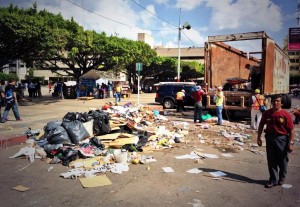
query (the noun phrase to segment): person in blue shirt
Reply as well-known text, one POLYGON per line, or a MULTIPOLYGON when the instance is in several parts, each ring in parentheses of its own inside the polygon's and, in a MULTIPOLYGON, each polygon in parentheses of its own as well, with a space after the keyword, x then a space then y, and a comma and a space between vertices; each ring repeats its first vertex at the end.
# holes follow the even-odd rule
POLYGON ((16 81, 14 79, 10 79, 12 80, 9 80, 9 84, 5 87, 5 100, 6 106, 3 115, 1 119, 1 123, 5 123, 7 120, 7 118, 10 110, 11 108, 13 112, 16 120, 18 121, 22 121, 21 120, 18 107, 18 103, 16 95, 16 90, 15 85, 16 81))

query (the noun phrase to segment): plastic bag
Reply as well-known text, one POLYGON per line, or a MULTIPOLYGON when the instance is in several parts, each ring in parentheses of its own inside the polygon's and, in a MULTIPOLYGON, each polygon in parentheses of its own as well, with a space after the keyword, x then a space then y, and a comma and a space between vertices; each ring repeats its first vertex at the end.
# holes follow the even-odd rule
POLYGON ((72 143, 74 144, 78 144, 81 141, 90 136, 88 132, 83 125, 79 120, 75 120, 73 121, 63 121, 62 126, 64 127, 68 134, 72 143))
POLYGON ((61 122, 55 122, 51 121, 53 122, 48 122, 47 124, 44 128, 44 136, 50 144, 70 144, 71 142, 71 141, 67 132, 61 125, 61 122))

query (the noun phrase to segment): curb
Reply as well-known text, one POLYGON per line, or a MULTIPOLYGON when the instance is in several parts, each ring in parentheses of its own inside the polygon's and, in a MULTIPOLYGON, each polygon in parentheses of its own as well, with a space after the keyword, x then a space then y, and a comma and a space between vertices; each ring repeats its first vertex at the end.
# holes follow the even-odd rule
POLYGON ((27 140, 27 136, 25 135, 14 135, 10 136, 0 136, 0 150, 3 149, 7 149, 9 147, 13 146, 18 145, 26 141, 27 140))

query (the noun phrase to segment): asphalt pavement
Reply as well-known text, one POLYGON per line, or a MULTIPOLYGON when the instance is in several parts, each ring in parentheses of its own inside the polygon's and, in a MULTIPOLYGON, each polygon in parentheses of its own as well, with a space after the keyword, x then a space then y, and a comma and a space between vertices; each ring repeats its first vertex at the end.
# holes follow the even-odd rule
MULTIPOLYGON (((233 157, 225 157, 221 154, 227 152, 223 149, 219 149, 210 144, 202 144, 197 137, 189 137, 188 142, 176 144, 174 148, 156 151, 146 154, 152 156, 158 161, 147 164, 129 165, 129 171, 121 174, 105 173, 113 184, 107 186, 92 188, 83 188, 79 180, 65 179, 59 176, 62 172, 66 172, 70 169, 60 164, 51 165, 44 161, 37 159, 30 165, 28 159, 20 158, 8 159, 13 155, 18 152, 22 145, 6 147, 0 151, 0 198, 2 207, 18 206, 22 207, 43 206, 55 207, 64 206, 135 206, 139 207, 144 206, 191 206, 195 207, 212 206, 300 206, 300 178, 299 173, 300 169, 299 142, 296 143, 295 150, 289 157, 288 173, 286 183, 292 185, 290 189, 279 186, 269 189, 263 187, 268 178, 266 156, 264 147, 259 148, 260 153, 254 153, 248 150, 243 150, 235 153, 231 153, 233 157), (195 149, 207 153, 218 155, 216 159, 208 158, 198 161, 190 159, 176 159, 175 156, 189 154, 195 149), (226 176, 222 178, 214 178, 208 173, 222 171, 226 176), (11 189, 19 185, 29 187, 27 191, 22 192, 11 189), (198 174, 190 174, 185 171, 196 168, 202 171, 198 174), (163 172, 162 167, 172 167, 175 171, 171 173, 163 172), (50 165, 54 168, 48 171, 50 165)), ((60 120, 68 112, 86 112, 91 108, 101 107, 105 103, 115 99, 76 100, 70 99, 59 100, 50 96, 44 87, 43 98, 34 99, 30 102, 20 104, 20 113, 23 121, 19 122, 15 121, 11 111, 8 122, 0 125, 0 135, 3 137, 21 134, 29 128, 36 129, 41 129, 50 121, 60 120)), ((134 102, 157 107, 161 107, 154 103, 154 93, 150 94, 141 94, 138 101, 137 94, 133 94, 130 98, 122 99, 121 103, 134 102)), ((190 130, 194 133, 202 133, 204 129, 191 125, 190 130)), ((293 98, 293 105, 299 105, 299 99, 293 98)), ((192 119, 181 119, 192 124, 192 119)), ((295 130, 300 131, 298 124, 295 130)), ((255 134, 252 135, 253 141, 255 141, 255 134)))

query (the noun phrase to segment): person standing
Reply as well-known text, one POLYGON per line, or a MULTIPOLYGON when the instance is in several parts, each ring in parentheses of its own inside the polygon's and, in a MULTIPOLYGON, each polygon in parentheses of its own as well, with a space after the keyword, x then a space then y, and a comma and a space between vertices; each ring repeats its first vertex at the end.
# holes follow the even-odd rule
POLYGON ((112 86, 110 82, 108 82, 107 87, 107 98, 111 98, 112 88, 112 86))
POLYGON ((251 109, 251 128, 257 130, 262 116, 262 112, 260 110, 260 106, 266 105, 265 104, 265 99, 263 95, 260 95, 260 90, 258 89, 255 90, 255 94, 256 95, 252 96, 252 104, 253 102, 251 109))
POLYGON ((222 120, 223 122, 222 115, 223 106, 224 98, 224 94, 222 90, 222 87, 220 86, 218 86, 217 89, 215 96, 216 96, 216 114, 218 118, 217 123, 217 125, 222 125, 222 120))
POLYGON ((206 89, 202 90, 201 87, 202 86, 197 86, 196 89, 196 91, 194 91, 191 97, 195 101, 194 108, 194 123, 197 123, 198 118, 199 119, 199 123, 203 122, 202 115, 202 106, 203 108, 202 100, 203 94, 206 94, 206 89))
POLYGON ((246 63, 245 68, 249 70, 248 81, 252 82, 251 83, 251 88, 253 91, 258 88, 261 88, 261 82, 260 84, 261 80, 261 71, 260 66, 256 65, 253 65, 247 64, 246 63))
POLYGON ((11 108, 17 121, 21 121, 20 114, 19 116, 18 103, 16 94, 16 90, 15 85, 16 81, 14 79, 10 79, 12 80, 9 80, 9 84, 5 87, 5 100, 6 106, 3 115, 1 119, 1 123, 5 123, 7 120, 7 118, 10 110, 11 108))
POLYGON ((177 110, 177 112, 181 112, 185 110, 184 108, 184 104, 185 90, 183 89, 179 91, 176 93, 177 110))
POLYGON ((283 105, 281 96, 272 97, 272 108, 267 110, 262 114, 262 118, 258 128, 257 143, 260 146, 262 146, 262 142, 261 135, 265 124, 266 126, 265 132, 266 148, 267 158, 269 174, 270 176, 268 181, 265 186, 266 188, 270 188, 276 185, 282 185, 286 177, 287 172, 288 156, 288 152, 293 152, 294 136, 294 131, 293 133, 294 126, 291 114, 283 109, 282 108, 283 105), (277 171, 279 167, 279 172, 277 171))
POLYGON ((2 104, 3 104, 5 99, 3 98, 5 98, 4 93, 4 89, 3 91, 2 84, 3 86, 5 82, 2 80, 1 79, 0 86, 0 119, 1 117, 1 112, 2 104))
POLYGON ((59 98, 63 99, 63 94, 62 93, 63 89, 63 85, 61 81, 59 79, 58 82, 56 84, 56 89, 58 97, 59 98))
POLYGON ((115 86, 115 102, 120 102, 121 100, 121 87, 120 83, 116 83, 118 84, 115 86))

